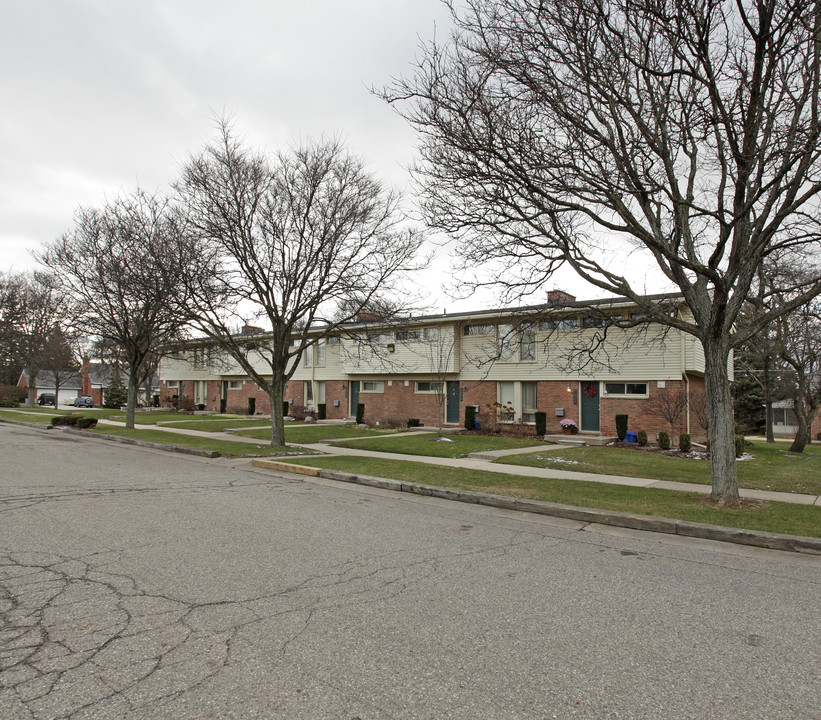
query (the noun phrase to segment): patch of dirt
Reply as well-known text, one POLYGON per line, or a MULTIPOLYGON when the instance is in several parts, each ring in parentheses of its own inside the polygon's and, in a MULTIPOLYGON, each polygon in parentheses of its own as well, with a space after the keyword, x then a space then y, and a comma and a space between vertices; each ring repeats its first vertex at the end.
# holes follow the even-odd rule
POLYGON ((717 500, 717 501, 708 496, 699 499, 700 504, 705 507, 725 509, 727 508, 750 509, 758 509, 764 506, 764 502, 759 500, 740 498, 734 501, 717 500))

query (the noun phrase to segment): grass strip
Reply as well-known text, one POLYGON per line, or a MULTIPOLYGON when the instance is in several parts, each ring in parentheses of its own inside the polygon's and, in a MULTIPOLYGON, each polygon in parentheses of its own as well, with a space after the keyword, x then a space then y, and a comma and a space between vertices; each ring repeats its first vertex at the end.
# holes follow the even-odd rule
POLYGON ((472 453, 544 445, 539 440, 477 435, 448 434, 441 440, 436 432, 427 434, 399 435, 374 442, 364 441, 347 441, 339 443, 338 446, 372 451, 445 458, 458 458, 465 457, 472 453))
MULTIPOLYGON (((545 449, 539 452, 503 458, 494 461, 500 464, 657 479, 710 485, 711 480, 709 459, 698 460, 669 456, 639 450, 592 446, 557 449, 545 449)), ((804 453, 790 453, 784 445, 768 445, 763 442, 755 442, 746 449, 753 458, 737 462, 739 485, 745 488, 798 493, 821 494, 821 446, 808 446, 804 453)))
POLYGON ((291 446, 284 448, 272 448, 263 444, 254 444, 224 440, 219 440, 175 433, 170 433, 159 430, 129 430, 125 428, 106 426, 100 426, 87 432, 118 436, 175 446, 216 451, 222 455, 232 457, 255 456, 292 456, 311 455, 316 453, 310 449, 291 446))
MULTIPOLYGON (((329 425, 314 425, 296 426, 286 425, 285 430, 286 441, 290 443, 313 443, 342 438, 382 437, 397 433, 393 430, 384 430, 362 429, 352 427, 329 425)), ((255 439, 270 440, 271 434, 270 428, 263 430, 257 430, 243 431, 237 434, 255 439)))
POLYGON ((597 509, 663 517, 722 526, 811 537, 821 537, 821 507, 775 502, 751 502, 742 506, 719 508, 711 505, 706 495, 651 488, 643 488, 573 480, 536 478, 402 461, 362 457, 319 456, 311 458, 293 458, 288 461, 298 464, 457 489, 475 491, 597 509))

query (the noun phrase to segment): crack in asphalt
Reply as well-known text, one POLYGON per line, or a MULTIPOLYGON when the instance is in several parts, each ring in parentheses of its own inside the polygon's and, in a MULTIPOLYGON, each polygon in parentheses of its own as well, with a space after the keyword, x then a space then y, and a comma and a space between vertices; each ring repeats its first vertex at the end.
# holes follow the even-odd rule
MULTIPOLYGON (((79 557, 0 549, 0 693, 12 693, 14 716, 42 720, 69 720, 93 712, 113 716, 163 705, 208 683, 231 665, 233 645, 250 643, 263 632, 278 635, 280 661, 286 661, 289 649, 308 632, 317 613, 352 604, 363 605, 386 600, 438 571, 441 560, 478 556, 502 556, 514 545, 529 541, 527 537, 512 537, 503 545, 439 549, 439 556, 413 559, 398 551, 352 560, 284 588, 242 599, 198 603, 141 588, 132 577, 104 570, 118 556, 115 550, 79 557)), ((0 702, 0 715, 9 702, 0 702)))

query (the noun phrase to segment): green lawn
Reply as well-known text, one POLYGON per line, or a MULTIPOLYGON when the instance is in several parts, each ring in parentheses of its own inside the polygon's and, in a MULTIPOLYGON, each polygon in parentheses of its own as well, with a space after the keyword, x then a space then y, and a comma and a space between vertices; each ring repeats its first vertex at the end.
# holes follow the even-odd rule
POLYGON ((311 450, 294 446, 273 449, 266 445, 261 443, 259 445, 228 440, 216 440, 189 435, 165 432, 159 429, 155 430, 130 430, 121 427, 99 426, 87 432, 128 437, 153 442, 184 447, 216 451, 223 455, 236 457, 243 456, 296 455, 309 455, 314 454, 311 450))
POLYGON ((711 507, 706 496, 699 494, 570 480, 533 478, 457 468, 436 466, 423 463, 364 457, 340 457, 318 456, 311 458, 296 458, 287 460, 293 463, 444 487, 476 491, 584 507, 671 518, 724 526, 821 538, 821 507, 774 502, 756 503, 751 506, 734 508, 711 507))
MULTIPOLYGON (((296 425, 286 424, 285 428, 286 442, 293 443, 314 443, 341 438, 383 437, 396 432, 392 430, 361 429, 354 427, 347 427, 339 425, 296 425)), ((257 430, 243 431, 236 434, 257 439, 269 440, 271 436, 271 430, 257 430)))
POLYGON ((513 449, 543 444, 537 440, 511 438, 492 436, 447 434, 444 441, 440 441, 436 433, 404 435, 373 441, 349 441, 338 443, 339 446, 366 450, 415 455, 451 458, 460 458, 476 452, 507 449, 513 449))
MULTIPOLYGON (((705 484, 711 484, 709 460, 694 460, 667 456, 635 450, 604 447, 575 447, 558 450, 545 450, 531 454, 507 457, 495 461, 504 464, 606 474, 705 484)), ((803 454, 789 453, 785 444, 768 445, 763 442, 756 442, 746 451, 754 456, 752 460, 738 461, 737 466, 740 486, 746 488, 800 493, 821 494, 821 446, 808 446, 803 454)))
POLYGON ((222 419, 214 419, 213 416, 204 416, 200 419, 194 418, 187 416, 186 420, 158 421, 162 426, 166 426, 174 428, 196 430, 211 432, 218 432, 225 430, 240 429, 250 427, 270 427, 270 419, 266 417, 257 418, 222 416, 222 419))
MULTIPOLYGON (((192 423, 220 420, 248 419, 248 416, 214 414, 198 416, 187 413, 180 413, 172 411, 156 410, 150 410, 146 411, 140 411, 135 413, 135 423, 145 425, 161 423, 182 422, 194 422, 192 423)), ((125 412, 117 411, 109 411, 109 415, 110 419, 125 422, 125 412)), ((260 422, 264 423, 265 419, 260 422)))

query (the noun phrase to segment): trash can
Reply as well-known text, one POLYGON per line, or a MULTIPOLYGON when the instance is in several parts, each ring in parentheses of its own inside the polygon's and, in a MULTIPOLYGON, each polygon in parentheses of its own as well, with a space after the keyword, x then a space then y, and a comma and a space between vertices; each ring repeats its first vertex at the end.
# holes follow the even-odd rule
POLYGON ((636 443, 637 441, 637 434, 634 432, 627 432, 625 436, 625 442, 636 443))
POLYGON ((474 422, 474 430, 480 430, 481 428, 481 424, 479 419, 475 419, 474 422))

